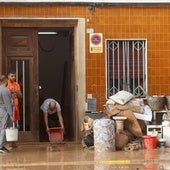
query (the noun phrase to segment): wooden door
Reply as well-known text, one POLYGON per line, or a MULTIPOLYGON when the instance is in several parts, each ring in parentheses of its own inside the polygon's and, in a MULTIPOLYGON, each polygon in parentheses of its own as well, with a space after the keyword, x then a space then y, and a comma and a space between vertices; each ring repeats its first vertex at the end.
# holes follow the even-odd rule
POLYGON ((39 125, 39 106, 38 101, 39 103, 38 80, 38 60, 37 47, 38 35, 36 30, 31 28, 3 28, 3 36, 2 40, 3 44, 3 73, 7 74, 11 69, 16 71, 17 80, 20 84, 23 97, 19 102, 20 108, 20 115, 21 119, 19 122, 19 142, 32 141, 39 141, 39 125))

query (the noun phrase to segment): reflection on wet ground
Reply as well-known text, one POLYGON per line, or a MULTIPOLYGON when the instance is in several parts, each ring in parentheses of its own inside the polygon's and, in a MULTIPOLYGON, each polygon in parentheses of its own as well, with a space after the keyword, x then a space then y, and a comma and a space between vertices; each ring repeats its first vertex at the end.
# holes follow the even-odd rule
POLYGON ((23 144, 17 144, 17 147, 12 149, 10 153, 4 154, 0 154, 0 170, 61 170, 111 170, 117 170, 119 169, 124 170, 128 169, 129 170, 170 170, 170 148, 154 149, 145 149, 134 151, 97 152, 91 149, 82 149, 80 144, 70 143, 61 144, 57 144, 53 145, 52 150, 50 146, 49 148, 49 143, 27 143, 23 144))

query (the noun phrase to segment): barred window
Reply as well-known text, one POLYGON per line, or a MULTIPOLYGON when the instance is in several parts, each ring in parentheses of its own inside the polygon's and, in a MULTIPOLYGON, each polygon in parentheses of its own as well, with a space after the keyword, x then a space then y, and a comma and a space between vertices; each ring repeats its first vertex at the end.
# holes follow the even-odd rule
POLYGON ((107 69, 106 73, 107 81, 107 98, 121 90, 125 90, 132 93, 134 96, 139 97, 146 97, 147 89, 147 76, 146 72, 147 68, 146 56, 147 54, 146 47, 147 43, 146 40, 119 40, 107 39, 106 42, 106 57, 107 69))

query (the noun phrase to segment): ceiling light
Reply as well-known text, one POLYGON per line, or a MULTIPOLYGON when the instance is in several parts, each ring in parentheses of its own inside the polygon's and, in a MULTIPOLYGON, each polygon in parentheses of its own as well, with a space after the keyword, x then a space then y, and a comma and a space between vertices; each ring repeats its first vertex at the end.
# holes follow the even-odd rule
POLYGON ((42 34, 41 35, 43 34, 46 35, 50 35, 57 34, 57 32, 38 32, 38 34, 42 34))

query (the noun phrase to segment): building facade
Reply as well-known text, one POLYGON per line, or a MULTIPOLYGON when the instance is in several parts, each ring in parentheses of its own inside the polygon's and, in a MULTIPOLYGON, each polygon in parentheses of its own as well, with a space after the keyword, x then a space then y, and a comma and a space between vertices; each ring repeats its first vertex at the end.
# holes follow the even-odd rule
POLYGON ((24 101, 22 101, 22 128, 21 141, 29 138, 33 141, 39 140, 39 136, 38 132, 40 127, 38 126, 39 116, 39 107, 41 99, 49 97, 55 98, 62 104, 63 108, 64 118, 68 134, 68 140, 78 141, 80 137, 80 126, 85 111, 88 93, 97 99, 97 110, 102 111, 107 98, 108 78, 107 76, 108 72, 107 67, 109 66, 107 58, 108 54, 107 47, 107 41, 112 40, 116 42, 121 41, 144 41, 145 45, 143 46, 145 62, 144 72, 145 82, 145 96, 159 94, 170 95, 170 26, 170 7, 169 3, 124 3, 111 3, 31 3, 0 3, 0 36, 1 42, 0 51, 0 74, 7 74, 10 69, 14 68, 18 70, 18 78, 23 87, 24 95, 24 101), (102 37, 101 47, 102 51, 91 52, 90 35, 91 34, 99 33, 102 37), (40 32, 57 32, 57 41, 49 35, 46 39, 40 32), (53 52, 53 44, 58 44, 53 52), (56 77, 55 81, 53 77, 56 77))

